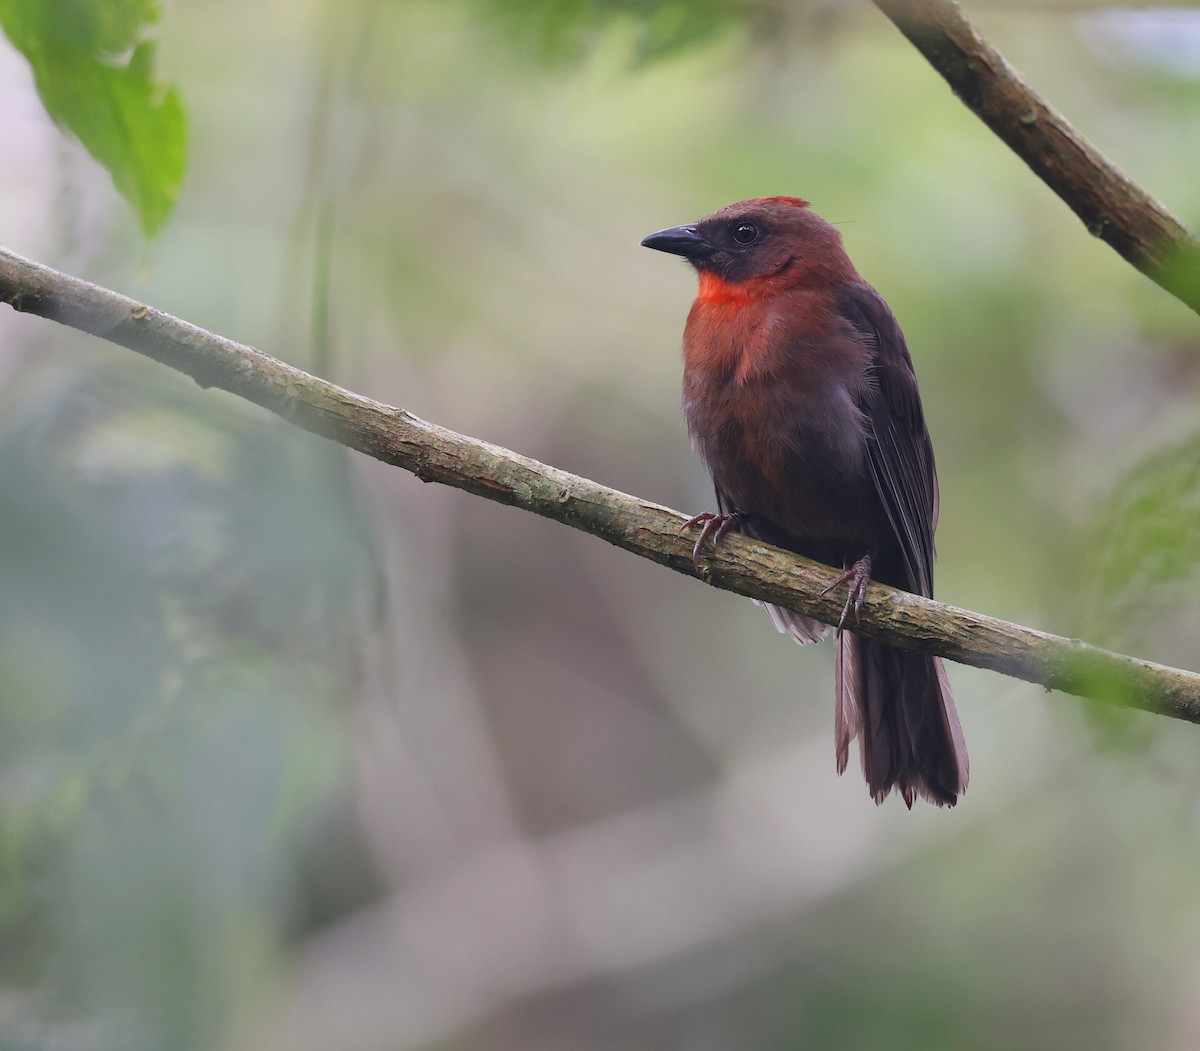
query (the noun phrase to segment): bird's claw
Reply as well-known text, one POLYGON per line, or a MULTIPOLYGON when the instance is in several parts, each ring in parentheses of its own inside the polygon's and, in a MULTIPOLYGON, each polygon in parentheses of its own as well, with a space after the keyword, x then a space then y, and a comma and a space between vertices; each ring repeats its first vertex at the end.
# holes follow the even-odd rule
POLYGON ((869 555, 865 555, 822 590, 822 596, 844 584, 849 584, 846 601, 837 625, 839 634, 843 629, 852 608, 856 625, 859 620, 859 616, 864 603, 867 588, 870 583, 871 560, 869 555))
POLYGON ((680 533, 701 525, 701 530, 692 549, 692 559, 694 567, 699 571, 701 566, 701 555, 705 544, 711 536, 714 551, 726 534, 744 520, 745 515, 739 512, 725 514, 710 512, 703 512, 689 519, 680 526, 680 533))

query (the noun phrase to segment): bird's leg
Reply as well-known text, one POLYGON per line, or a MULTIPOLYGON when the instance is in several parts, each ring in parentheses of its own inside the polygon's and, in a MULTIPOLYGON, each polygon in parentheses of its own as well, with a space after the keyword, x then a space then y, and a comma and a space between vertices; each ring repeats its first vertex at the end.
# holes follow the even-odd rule
POLYGON ((693 528, 699 525, 703 527, 693 547, 692 556, 694 566, 699 570, 702 549, 711 536, 714 550, 727 533, 745 520, 746 515, 737 511, 727 514, 704 512, 689 519, 680 527, 680 532, 693 528))
POLYGON ((871 579, 871 559, 869 555, 865 555, 821 591, 822 596, 845 583, 849 584, 846 602, 837 626, 838 633, 840 633, 852 608, 856 624, 864 602, 866 591, 871 579))

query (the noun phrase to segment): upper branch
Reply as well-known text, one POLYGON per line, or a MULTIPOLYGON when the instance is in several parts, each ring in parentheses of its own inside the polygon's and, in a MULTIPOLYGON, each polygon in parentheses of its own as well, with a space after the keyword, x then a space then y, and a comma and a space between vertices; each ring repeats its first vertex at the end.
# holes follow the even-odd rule
MULTIPOLYGON (((502 503, 513 505, 600 537, 621 548, 718 587, 795 610, 833 625, 841 614, 841 597, 821 592, 835 576, 830 568, 750 539, 730 534, 699 572, 692 564, 690 539, 680 533, 683 515, 495 446, 436 426, 400 409, 365 398, 259 352, 100 287, 32 262, 0 248, 0 299, 17 310, 46 317, 136 351, 188 375, 204 387, 217 387, 253 402, 314 433, 416 474, 421 480, 441 482, 502 503)), ((921 650, 1072 693, 1200 723, 1200 675, 1147 662, 960 609, 872 583, 855 630, 902 647, 921 650)))
POLYGON ((1108 243, 1127 261, 1194 310, 1200 313, 1200 246, 1189 230, 1155 199, 1106 158, 1041 97, 976 30, 953 0, 874 0, 876 4, 945 79, 964 104, 977 114, 1079 217, 1091 233, 1108 243))

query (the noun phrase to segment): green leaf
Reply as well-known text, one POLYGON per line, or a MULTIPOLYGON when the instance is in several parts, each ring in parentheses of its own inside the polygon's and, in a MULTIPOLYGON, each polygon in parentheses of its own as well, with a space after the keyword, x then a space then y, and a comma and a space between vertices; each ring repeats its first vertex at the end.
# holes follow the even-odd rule
POLYGON ((1099 516, 1091 546, 1088 611, 1093 622, 1088 630, 1102 637, 1120 627, 1121 644, 1135 643, 1182 610, 1194 607, 1194 584, 1200 564, 1200 432, 1151 456, 1119 483, 1107 507, 1099 516))
POLYGON ((1105 556, 1102 580, 1106 592, 1113 596, 1134 587, 1161 586, 1189 576, 1200 562, 1200 435, 1194 435, 1175 446, 1161 451, 1138 467, 1120 484, 1104 522, 1105 556))
POLYGON ((0 27, 30 63, 43 104, 55 123, 70 131, 109 172, 117 188, 135 210, 147 236, 155 235, 178 199, 186 164, 186 121, 178 94, 155 75, 155 43, 147 34, 160 15, 156 0, 0 0, 0 27))

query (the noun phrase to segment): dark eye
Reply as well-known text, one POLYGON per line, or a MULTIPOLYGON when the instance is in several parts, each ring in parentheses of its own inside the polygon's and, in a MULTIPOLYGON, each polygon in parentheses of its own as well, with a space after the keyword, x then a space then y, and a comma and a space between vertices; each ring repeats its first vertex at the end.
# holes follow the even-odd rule
POLYGON ((736 225, 733 230, 733 237, 736 242, 743 245, 747 245, 756 240, 759 234, 757 226, 749 222, 743 222, 736 225))

